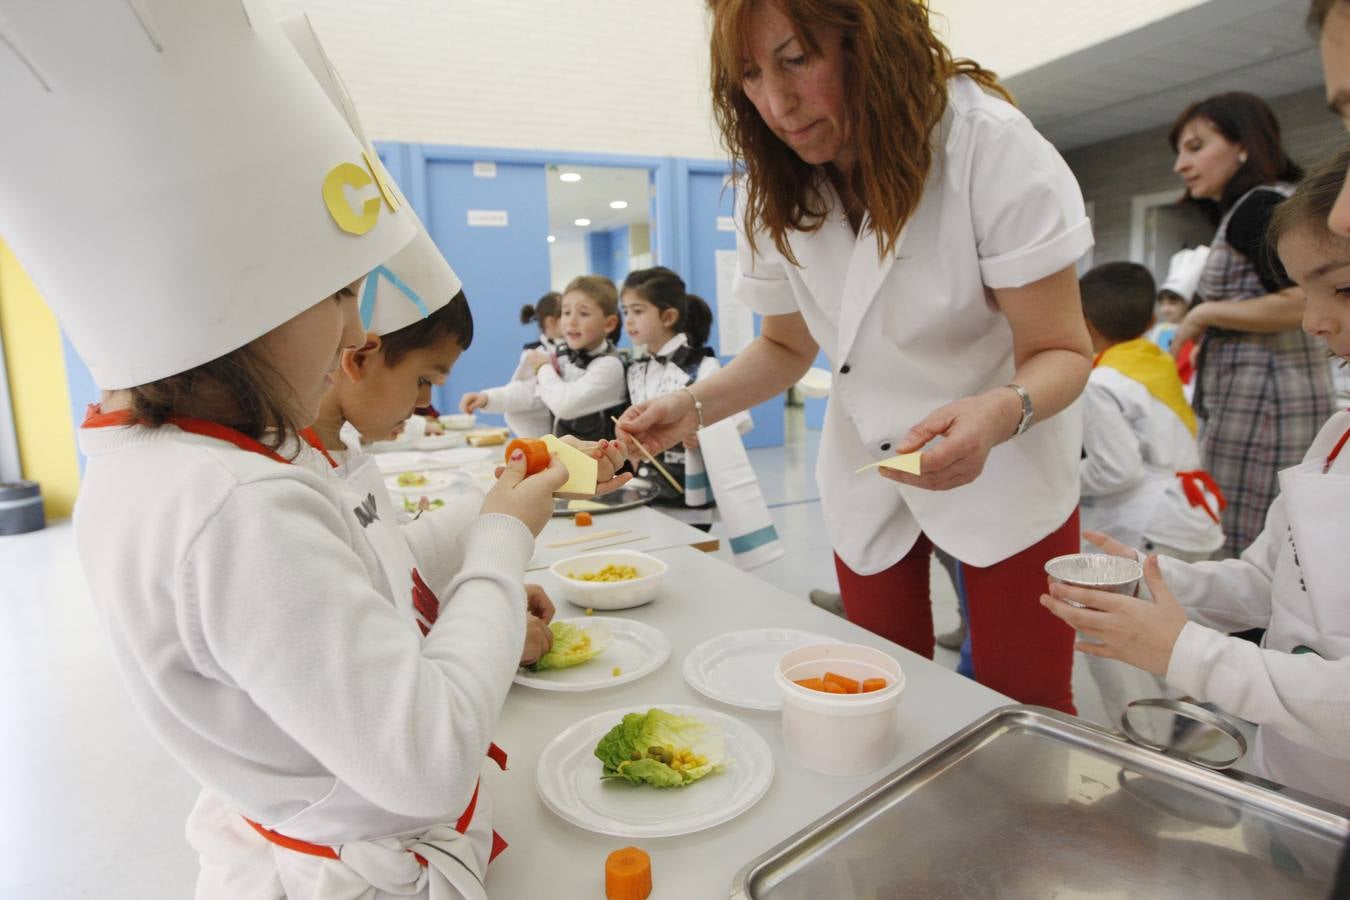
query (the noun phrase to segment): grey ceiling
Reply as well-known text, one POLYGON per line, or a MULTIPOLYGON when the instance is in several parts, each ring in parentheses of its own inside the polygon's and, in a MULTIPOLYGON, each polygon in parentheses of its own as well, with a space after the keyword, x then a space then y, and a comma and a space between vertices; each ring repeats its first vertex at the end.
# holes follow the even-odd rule
POLYGON ((1171 122, 1189 102, 1220 91, 1241 90, 1272 98, 1322 83, 1317 49, 1303 28, 1309 0, 1211 0, 1203 5, 1006 79, 1019 104, 1044 135, 1063 151, 1171 122))

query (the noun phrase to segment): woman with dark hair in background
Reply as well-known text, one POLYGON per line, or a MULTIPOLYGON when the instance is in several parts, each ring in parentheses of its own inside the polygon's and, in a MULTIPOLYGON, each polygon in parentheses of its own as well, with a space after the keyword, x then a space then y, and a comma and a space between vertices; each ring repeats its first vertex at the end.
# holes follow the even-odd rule
POLYGON ((1201 463, 1214 477, 1230 502, 1221 517, 1226 539, 1220 557, 1236 557, 1261 533, 1269 506, 1278 492, 1277 471, 1297 464, 1334 407, 1324 345, 1299 328, 1305 300, 1265 245, 1265 231, 1275 207, 1290 195, 1303 172, 1282 147, 1278 120, 1265 102, 1250 93, 1220 94, 1192 104, 1178 117, 1169 137, 1177 156, 1174 170, 1186 181, 1188 198, 1208 207, 1219 222, 1198 290, 1199 301, 1179 324, 1173 347, 1203 336, 1193 405, 1203 423, 1200 435, 1201 463))

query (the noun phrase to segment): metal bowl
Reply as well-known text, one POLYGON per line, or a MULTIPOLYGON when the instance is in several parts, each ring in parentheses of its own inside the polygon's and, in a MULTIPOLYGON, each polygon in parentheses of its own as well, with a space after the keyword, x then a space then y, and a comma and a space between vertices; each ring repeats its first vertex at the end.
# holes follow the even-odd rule
MULTIPOLYGON (((1061 556, 1049 560, 1044 568, 1051 581, 1126 595, 1133 595, 1143 575, 1142 566, 1136 561, 1105 554, 1088 554, 1081 553, 1061 556)), ((1069 600, 1070 605, 1082 607, 1079 603, 1069 600)))

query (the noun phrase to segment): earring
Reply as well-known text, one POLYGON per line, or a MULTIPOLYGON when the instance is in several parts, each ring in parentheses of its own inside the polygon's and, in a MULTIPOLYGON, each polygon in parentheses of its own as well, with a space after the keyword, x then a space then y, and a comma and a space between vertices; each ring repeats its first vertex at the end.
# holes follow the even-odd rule
POLYGON ((1248 159, 1247 152, 1240 152, 1238 156, 1239 162, 1241 165, 1245 165, 1248 159))

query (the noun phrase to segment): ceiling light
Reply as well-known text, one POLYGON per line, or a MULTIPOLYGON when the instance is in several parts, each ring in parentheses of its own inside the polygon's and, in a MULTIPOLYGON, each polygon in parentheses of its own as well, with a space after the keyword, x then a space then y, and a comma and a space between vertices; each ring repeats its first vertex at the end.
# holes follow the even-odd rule
POLYGON ((592 224, 590 218, 578 218, 574 220, 574 224, 579 227, 586 227, 592 224))
POLYGON ((559 179, 564 182, 579 182, 582 177, 580 173, 574 172, 564 172, 559 175, 559 179))
POLYGON ((610 209, 622 210, 628 207, 627 201, 621 200, 614 200, 609 203, 610 209))
POLYGON ((547 243, 554 243, 556 239, 555 235, 549 234, 547 237, 547 243))

